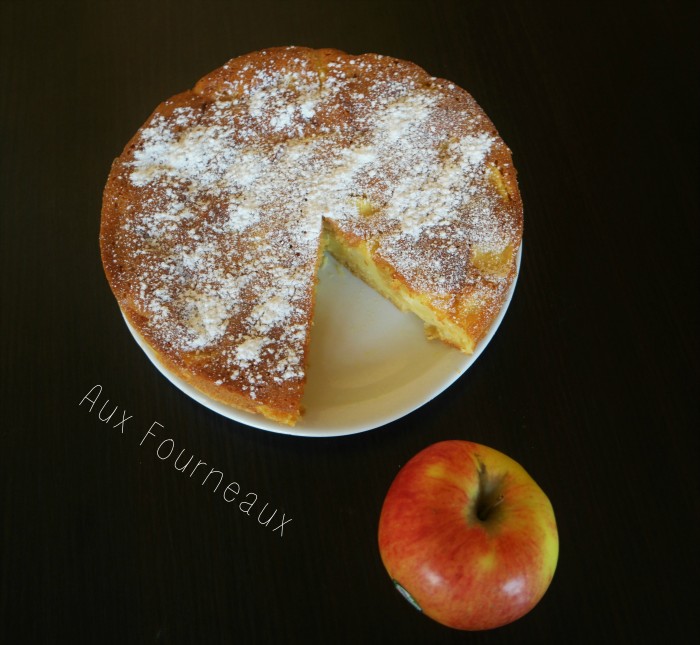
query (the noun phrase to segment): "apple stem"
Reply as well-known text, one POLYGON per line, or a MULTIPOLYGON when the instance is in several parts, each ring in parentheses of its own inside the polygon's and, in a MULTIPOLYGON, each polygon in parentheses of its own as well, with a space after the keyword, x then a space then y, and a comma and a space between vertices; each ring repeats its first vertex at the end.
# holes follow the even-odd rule
POLYGON ((504 495, 501 491, 503 482, 503 476, 488 474, 486 467, 482 462, 479 462, 479 491, 475 507, 475 513, 478 520, 485 521, 492 513, 504 500, 504 495))

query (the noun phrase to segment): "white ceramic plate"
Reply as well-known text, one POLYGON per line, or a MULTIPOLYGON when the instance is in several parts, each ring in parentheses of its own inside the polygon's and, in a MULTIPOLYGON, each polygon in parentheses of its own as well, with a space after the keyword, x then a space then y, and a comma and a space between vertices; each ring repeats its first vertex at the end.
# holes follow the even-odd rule
MULTIPOLYGON (((457 380, 475 361, 490 341, 504 317, 515 287, 514 282, 498 318, 472 355, 466 355, 437 341, 426 341, 422 324, 416 316, 400 311, 328 256, 320 272, 314 326, 312 332, 307 383, 304 399, 305 414, 294 428, 277 423, 260 416, 230 408, 206 396, 164 368, 143 340, 127 321, 131 333, 155 366, 180 390, 206 407, 226 417, 255 428, 292 435, 315 437, 329 437, 357 433, 377 428, 402 417, 427 403, 457 380)), ((522 248, 517 258, 519 272, 522 248)))

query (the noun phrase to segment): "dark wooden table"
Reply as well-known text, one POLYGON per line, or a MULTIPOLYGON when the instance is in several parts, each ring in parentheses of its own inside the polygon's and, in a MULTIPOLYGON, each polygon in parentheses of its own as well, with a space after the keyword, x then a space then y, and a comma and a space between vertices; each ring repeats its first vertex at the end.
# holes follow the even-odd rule
POLYGON ((571 3, 459 1, 247 2, 202 1, 36 2, 0 2, 0 181, 2 238, 0 478, 0 643, 587 643, 688 642, 696 629, 698 562, 698 231, 698 126, 697 11, 679 2, 571 3), (370 51, 405 58, 468 89, 489 114, 514 152, 526 209, 526 245, 518 288, 504 323, 482 357, 453 387, 415 413, 378 430, 341 439, 306 439, 263 432, 226 420, 185 397, 155 370, 129 335, 103 275, 97 245, 102 189, 112 159, 158 103, 237 54, 284 43, 334 47, 355 53, 370 51), (562 552, 553 585, 536 610, 510 626, 483 634, 452 631, 418 614, 394 591, 380 561, 375 535, 383 496, 400 466, 420 449, 447 437, 469 439, 501 449, 524 465, 550 496, 557 514, 562 552), (176 470, 139 439, 155 420, 177 447, 216 467, 289 519, 283 536, 176 470), (118 409, 115 422, 130 414, 124 434, 78 404, 95 383, 118 409))

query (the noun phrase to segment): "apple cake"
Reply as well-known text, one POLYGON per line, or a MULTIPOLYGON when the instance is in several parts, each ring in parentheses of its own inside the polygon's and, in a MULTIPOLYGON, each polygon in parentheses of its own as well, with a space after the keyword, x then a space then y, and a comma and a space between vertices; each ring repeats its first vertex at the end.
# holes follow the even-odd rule
POLYGON ((411 62, 374 54, 350 55, 337 50, 290 47, 269 49, 238 57, 201 79, 194 87, 160 104, 113 163, 104 192, 100 236, 103 266, 122 313, 167 369, 218 401, 291 425, 300 417, 318 268, 326 250, 368 284, 403 309, 417 314, 425 323, 426 334, 469 354, 494 321, 516 275, 516 256, 522 237, 522 205, 509 150, 472 96, 451 82, 433 77, 411 62))

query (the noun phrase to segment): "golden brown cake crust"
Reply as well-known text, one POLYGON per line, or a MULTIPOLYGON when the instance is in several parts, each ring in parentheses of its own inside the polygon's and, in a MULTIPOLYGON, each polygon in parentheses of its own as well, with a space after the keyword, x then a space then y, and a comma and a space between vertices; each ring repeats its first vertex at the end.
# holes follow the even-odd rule
POLYGON ((522 235, 522 207, 510 152, 472 96, 448 81, 434 78, 412 63, 373 54, 353 56, 334 49, 272 48, 236 58, 201 79, 193 88, 162 103, 114 161, 104 193, 100 240, 105 273, 125 317, 170 370, 216 400, 290 424, 298 420, 314 304, 314 289, 324 230, 347 246, 364 245, 387 277, 427 303, 438 320, 448 320, 466 330, 471 346, 481 338, 499 312, 516 273, 515 257, 522 235))

